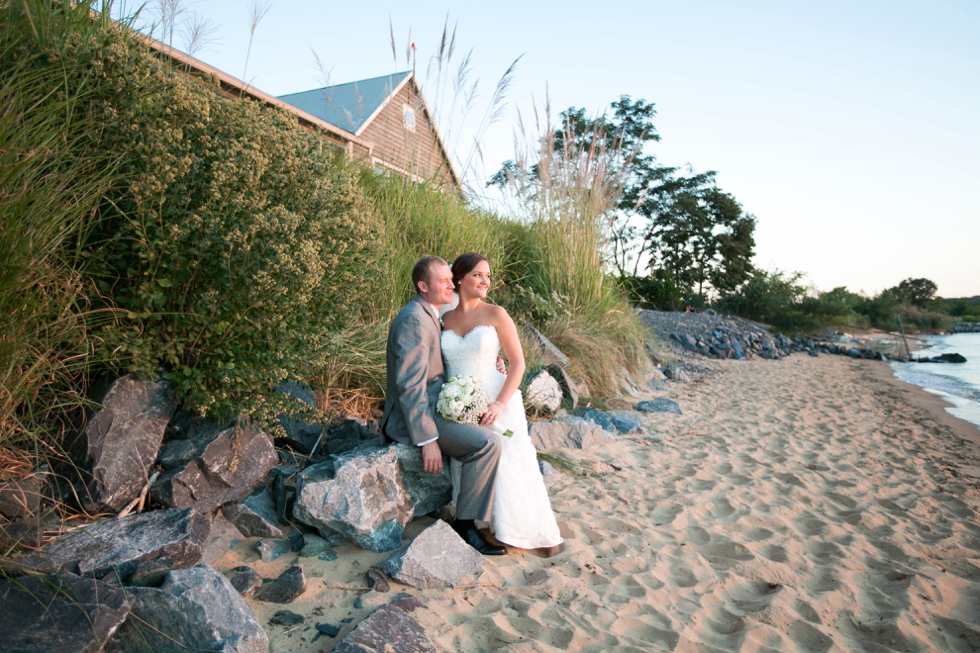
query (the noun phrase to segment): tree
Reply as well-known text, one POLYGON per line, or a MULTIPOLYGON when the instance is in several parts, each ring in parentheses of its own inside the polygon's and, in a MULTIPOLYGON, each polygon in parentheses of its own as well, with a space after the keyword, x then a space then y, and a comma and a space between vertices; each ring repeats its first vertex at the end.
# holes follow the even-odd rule
MULTIPOLYGON (((553 131, 554 149, 558 156, 580 156, 584 153, 604 155, 607 169, 618 177, 621 192, 610 220, 608 261, 621 278, 640 279, 643 271, 653 279, 662 279, 665 272, 681 292, 703 294, 708 286, 721 293, 730 292, 749 279, 753 271, 755 217, 745 213, 733 196, 716 187, 714 171, 698 173, 689 168, 685 174, 680 167, 663 166, 644 148, 661 139, 652 122, 656 112, 654 104, 624 95, 611 104, 612 114, 589 118, 584 109, 572 107, 560 114, 560 127, 553 131)), ((515 183, 522 193, 534 194, 540 186, 542 172, 535 164, 523 178, 519 165, 509 160, 488 180, 488 186, 505 186, 515 183)))
POLYGON ((906 302, 919 308, 925 308, 935 297, 938 286, 931 280, 924 278, 909 278, 904 280, 896 287, 889 289, 901 302, 906 302))

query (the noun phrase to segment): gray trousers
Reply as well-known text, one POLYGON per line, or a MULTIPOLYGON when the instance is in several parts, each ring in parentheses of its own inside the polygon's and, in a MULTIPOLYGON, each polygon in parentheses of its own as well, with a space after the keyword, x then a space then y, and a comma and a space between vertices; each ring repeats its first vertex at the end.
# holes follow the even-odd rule
POLYGON ((435 418, 437 431, 439 435, 438 443, 443 454, 462 462, 461 477, 455 517, 459 519, 474 519, 490 521, 493 507, 498 464, 501 452, 500 436, 493 430, 477 425, 447 421, 437 414, 435 418))

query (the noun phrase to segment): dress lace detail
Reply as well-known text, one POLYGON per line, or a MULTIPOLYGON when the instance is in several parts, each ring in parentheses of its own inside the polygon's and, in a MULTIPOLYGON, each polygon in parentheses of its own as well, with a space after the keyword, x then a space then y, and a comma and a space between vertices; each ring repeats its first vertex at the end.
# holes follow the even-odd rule
MULTIPOLYGON (((563 542, 538 465, 535 449, 530 439, 521 393, 517 390, 496 423, 500 431, 513 431, 512 437, 501 437, 502 445, 492 517, 491 529, 499 541, 515 547, 529 549, 554 546, 563 542)), ((449 329, 442 333, 441 345, 447 376, 473 376, 483 384, 492 397, 496 397, 507 378, 496 370, 496 358, 501 346, 495 327, 491 325, 481 325, 474 328, 462 337, 449 329)))

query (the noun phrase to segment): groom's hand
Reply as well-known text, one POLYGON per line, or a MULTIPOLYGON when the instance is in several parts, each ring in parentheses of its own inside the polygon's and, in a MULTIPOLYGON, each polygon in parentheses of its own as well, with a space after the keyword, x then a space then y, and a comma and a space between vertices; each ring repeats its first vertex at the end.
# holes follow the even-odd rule
POLYGON ((443 463, 441 450, 437 441, 433 441, 422 446, 423 467, 425 472, 433 474, 437 474, 441 472, 443 463))
POLYGON ((499 373, 506 376, 507 374, 507 370, 503 359, 498 355, 496 359, 496 368, 499 373))

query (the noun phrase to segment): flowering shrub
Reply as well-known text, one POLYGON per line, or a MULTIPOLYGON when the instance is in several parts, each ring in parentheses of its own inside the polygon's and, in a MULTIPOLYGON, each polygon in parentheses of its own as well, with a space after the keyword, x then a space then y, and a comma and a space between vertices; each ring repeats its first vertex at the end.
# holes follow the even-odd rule
POLYGON ((95 146, 126 154, 118 174, 121 180, 107 198, 102 219, 89 235, 88 270, 105 296, 128 313, 128 318, 105 326, 100 334, 113 354, 110 363, 146 377, 159 375, 173 383, 180 399, 206 414, 228 417, 246 412, 267 422, 283 407, 271 390, 280 381, 322 364, 332 334, 345 325, 358 299, 362 271, 376 254, 381 229, 350 170, 334 161, 339 154, 285 112, 265 109, 252 101, 222 99, 217 87, 165 67, 136 44, 107 34, 104 42, 84 42, 66 56, 88 57, 101 97, 91 108, 105 126, 95 146))

